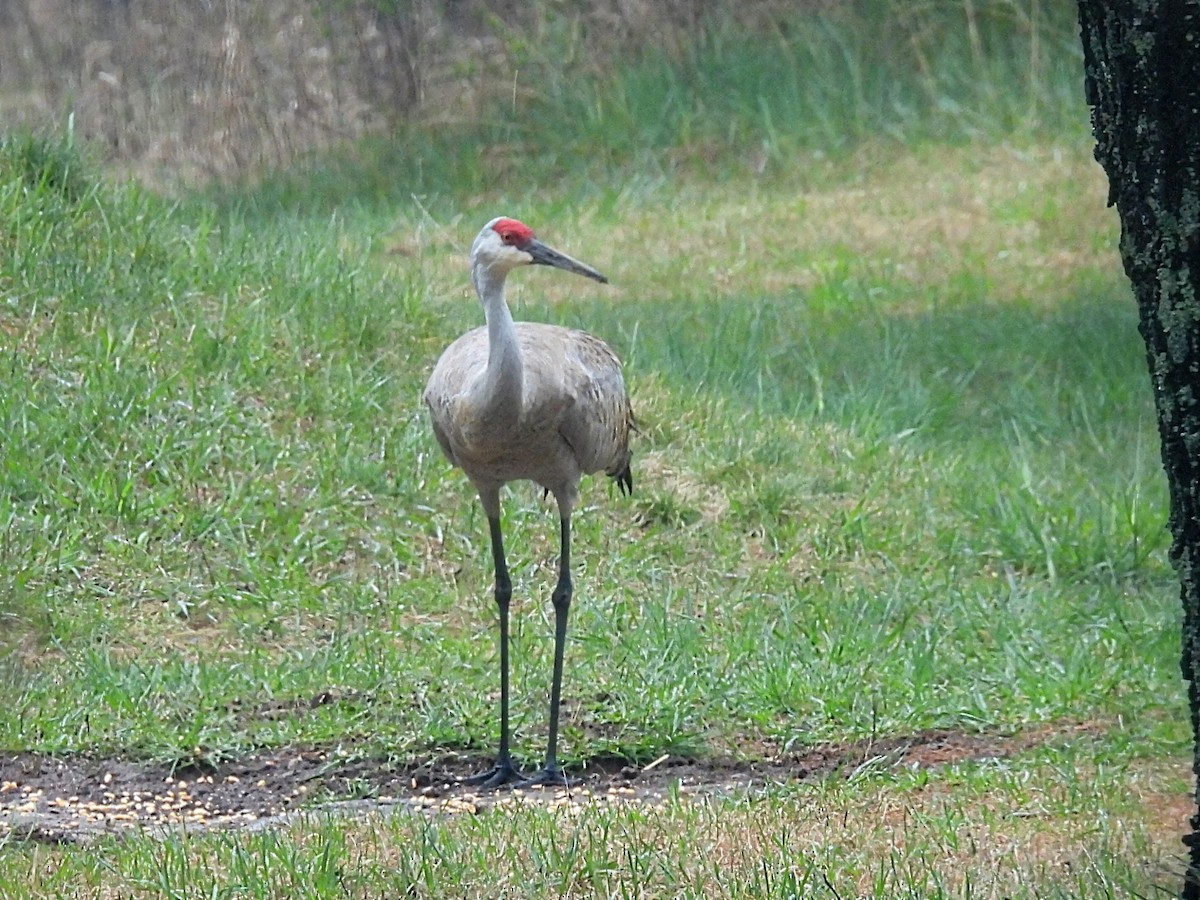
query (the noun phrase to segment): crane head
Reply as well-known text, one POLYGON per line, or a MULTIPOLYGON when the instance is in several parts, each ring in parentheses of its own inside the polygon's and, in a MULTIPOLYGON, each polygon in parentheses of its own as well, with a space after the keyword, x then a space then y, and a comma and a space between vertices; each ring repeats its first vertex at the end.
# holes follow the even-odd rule
POLYGON ((535 238, 533 230, 518 220, 506 217, 498 217, 489 222, 474 240, 470 255, 472 266, 497 269, 504 273, 522 265, 546 265, 555 267, 587 277, 602 283, 607 283, 608 279, 596 270, 544 244, 535 238))

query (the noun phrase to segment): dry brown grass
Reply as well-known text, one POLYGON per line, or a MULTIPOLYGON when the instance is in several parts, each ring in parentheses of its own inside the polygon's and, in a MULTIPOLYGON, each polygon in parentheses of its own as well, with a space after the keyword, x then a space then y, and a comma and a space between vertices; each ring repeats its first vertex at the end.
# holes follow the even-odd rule
MULTIPOLYGON (((275 0, 252 3, 194 3, 183 0, 15 0, 0 7, 0 114, 8 127, 60 128, 69 114, 77 134, 99 148, 113 168, 159 186, 246 175, 290 164, 315 150, 346 144, 367 134, 381 132, 417 113, 435 122, 471 121, 510 77, 509 42, 540 46, 554 14, 534 4, 484 2, 480 0, 420 0, 392 5, 366 0, 275 0)), ((795 4, 763 3, 748 11, 728 0, 635 2, 581 4, 570 13, 598 56, 632 45, 679 48, 714 10, 741 20, 767 21, 775 11, 795 4)))
POLYGON ((330 3, 282 0, 260 3, 69 2, 65 0, 18 0, 0 10, 0 111, 8 123, 41 128, 60 125, 69 112, 77 133, 101 149, 115 167, 151 181, 204 179, 242 174, 286 163, 315 148, 355 139, 401 118, 419 102, 423 83, 418 58, 431 4, 415 3, 406 17, 381 15, 370 2, 330 3))

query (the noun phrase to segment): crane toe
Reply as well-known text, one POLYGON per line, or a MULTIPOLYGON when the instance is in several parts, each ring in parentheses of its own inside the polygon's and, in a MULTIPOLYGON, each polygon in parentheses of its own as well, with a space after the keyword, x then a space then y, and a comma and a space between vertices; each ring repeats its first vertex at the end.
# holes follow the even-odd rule
POLYGON ((521 787, 540 787, 544 786, 557 787, 574 787, 580 783, 580 779, 568 777, 561 768, 556 767, 552 768, 544 768, 537 773, 527 778, 516 786, 521 787))
POLYGON ((461 779, 460 784, 489 788, 495 788, 505 786, 522 786, 531 779, 523 773, 510 761, 497 763, 492 769, 476 775, 461 779))

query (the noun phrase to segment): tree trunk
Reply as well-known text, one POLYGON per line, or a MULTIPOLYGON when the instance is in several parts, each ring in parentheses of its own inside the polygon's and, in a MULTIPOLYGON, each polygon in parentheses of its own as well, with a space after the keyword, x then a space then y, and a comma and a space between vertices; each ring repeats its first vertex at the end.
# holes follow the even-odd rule
MULTIPOLYGON (((1085 65, 1085 86, 1096 142, 1095 155, 1109 178, 1109 204, 1117 207, 1121 225, 1120 253, 1138 303, 1141 333, 1145 341, 1170 498, 1171 560, 1180 578, 1183 609, 1182 674, 1189 681, 1188 694, 1195 745, 1193 770, 1200 777, 1200 415, 1200 163, 1200 0, 1078 0, 1085 65)), ((1183 843, 1189 848, 1188 867, 1181 897, 1200 900, 1200 813, 1195 813, 1183 843)))

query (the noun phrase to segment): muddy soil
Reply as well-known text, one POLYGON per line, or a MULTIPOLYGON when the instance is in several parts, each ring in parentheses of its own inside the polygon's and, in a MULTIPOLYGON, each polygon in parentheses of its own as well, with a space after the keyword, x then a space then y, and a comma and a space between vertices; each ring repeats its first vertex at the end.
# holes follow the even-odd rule
POLYGON ((962 761, 1005 757, 1051 739, 1052 732, 997 737, 940 730, 901 738, 809 748, 800 753, 756 761, 665 757, 640 768, 608 760, 590 760, 573 789, 479 789, 460 784, 461 779, 484 768, 486 759, 453 755, 422 764, 352 757, 319 748, 279 748, 212 765, 173 765, 116 758, 57 757, 27 753, 0 753, 0 839, 74 843, 135 829, 261 828, 284 823, 303 813, 359 814, 377 810, 404 809, 427 814, 480 814, 516 803, 660 803, 672 792, 684 795, 721 794, 822 777, 843 776, 874 768, 931 768, 962 761))

